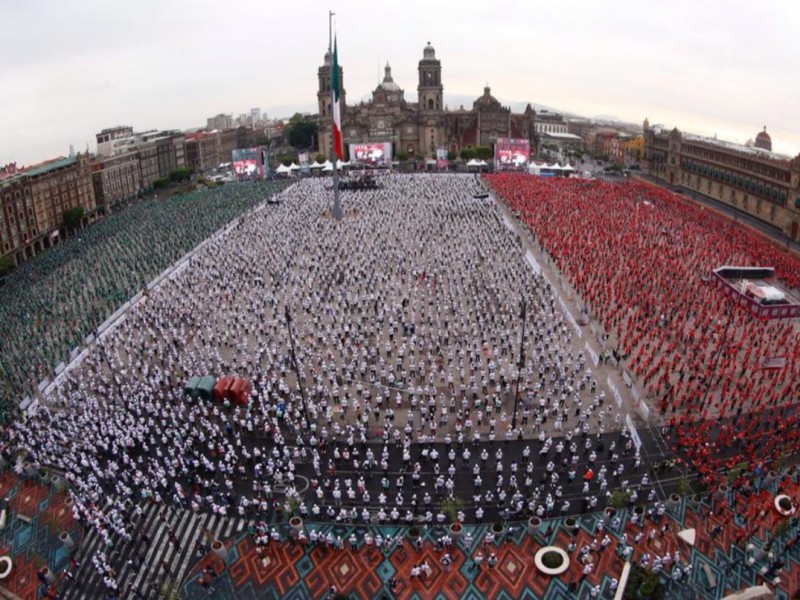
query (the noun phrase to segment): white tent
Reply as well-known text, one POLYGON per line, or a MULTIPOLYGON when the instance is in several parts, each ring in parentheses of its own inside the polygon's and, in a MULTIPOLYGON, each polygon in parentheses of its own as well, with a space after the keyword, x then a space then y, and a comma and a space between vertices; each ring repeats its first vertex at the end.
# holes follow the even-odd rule
POLYGON ((488 165, 485 160, 481 160, 478 162, 478 166, 482 168, 484 167, 488 167, 488 165))
POLYGON ((467 167, 479 167, 481 163, 482 162, 475 159, 470 159, 466 164, 467 167))
POLYGON ((281 164, 277 167, 276 172, 278 174, 287 174, 291 172, 291 168, 282 164, 281 164))
POLYGON ((322 171, 325 172, 332 172, 333 170, 333 165, 329 162, 326 161, 326 163, 324 167, 323 165, 322 171))
POLYGON ((309 167, 312 169, 322 168, 324 167, 324 163, 320 163, 317 161, 316 161, 309 167))
POLYGON ((289 167, 290 170, 295 171, 300 169, 300 166, 293 162, 292 162, 290 166, 289 167))

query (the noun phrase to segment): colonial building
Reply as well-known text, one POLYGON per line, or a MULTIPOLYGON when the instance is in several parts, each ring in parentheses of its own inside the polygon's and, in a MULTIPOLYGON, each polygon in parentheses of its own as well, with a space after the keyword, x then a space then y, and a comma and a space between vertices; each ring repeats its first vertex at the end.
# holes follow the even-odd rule
POLYGON ((239 129, 232 129, 208 131, 202 131, 186 134, 186 165, 199 172, 209 171, 224 163, 231 162, 231 154, 234 149, 242 147, 244 129, 239 129))
MULTIPOLYGON (((418 64, 417 102, 406 101, 404 89, 393 80, 390 65, 386 65, 383 81, 372 91, 372 100, 350 106, 346 104, 343 67, 339 65, 341 86, 340 107, 344 144, 366 142, 392 142, 395 155, 401 153, 434 157, 437 149, 443 148, 456 153, 465 147, 492 146, 497 138, 518 138, 530 140, 532 152, 536 149, 535 123, 536 113, 529 104, 523 113, 514 113, 494 98, 488 86, 484 88, 484 94, 476 99, 471 109, 447 110, 444 105, 441 63, 436 57, 434 48, 428 43, 418 64)), ((327 155, 331 147, 331 104, 330 79, 332 58, 329 51, 325 56, 323 65, 318 69, 319 149, 327 155)))
POLYGON ((98 208, 104 212, 121 201, 136 197, 142 191, 141 174, 139 156, 137 152, 120 153, 107 157, 100 157, 92 163, 92 177, 96 203, 98 208))
POLYGON ((670 131, 650 126, 646 119, 644 125, 644 169, 652 175, 674 185, 679 185, 730 205, 774 226, 794 240, 800 240, 800 154, 793 159, 770 151, 771 141, 765 131, 759 133, 756 139, 756 148, 683 133, 676 128, 670 131))
POLYGON ((54 159, 30 167, 18 168, 12 164, 0 169, 0 210, 2 214, 0 221, 0 255, 12 254, 15 264, 32 257, 58 240, 64 213, 69 209, 80 206, 84 209, 83 224, 87 223, 94 218, 96 206, 91 174, 91 161, 88 153, 54 159))

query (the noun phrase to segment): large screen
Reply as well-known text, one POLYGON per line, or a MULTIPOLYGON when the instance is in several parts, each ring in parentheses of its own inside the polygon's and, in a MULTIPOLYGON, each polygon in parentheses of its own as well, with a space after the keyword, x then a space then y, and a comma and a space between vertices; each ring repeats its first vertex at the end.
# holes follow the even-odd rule
POLYGON ((376 143, 352 143, 349 145, 350 161, 357 162, 370 165, 379 166, 389 165, 392 158, 392 146, 391 142, 380 142, 376 143))
POLYGON ((252 147, 254 148, 236 149, 232 151, 232 160, 233 172, 236 179, 243 180, 263 179, 265 176, 265 165, 263 147, 252 147))
POLYGON ((526 167, 530 159, 530 145, 529 140, 513 138, 497 138, 495 145, 495 170, 499 170, 522 169, 526 167))

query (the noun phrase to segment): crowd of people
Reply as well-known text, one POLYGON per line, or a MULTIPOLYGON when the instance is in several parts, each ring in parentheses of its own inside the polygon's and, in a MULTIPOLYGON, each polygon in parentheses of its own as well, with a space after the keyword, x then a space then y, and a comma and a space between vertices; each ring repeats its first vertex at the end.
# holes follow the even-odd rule
POLYGON ((0 370, 0 395, 8 400, 19 399, 45 378, 52 378, 53 369, 61 362, 68 362, 70 351, 83 343, 84 339, 117 309, 161 272, 218 229, 257 204, 266 196, 286 186, 285 181, 261 184, 232 184, 210 190, 193 192, 165 200, 142 200, 75 233, 71 238, 18 267, 0 290, 0 335, 3 351, 3 364, 0 370))
POLYGON ((644 462, 615 402, 605 402, 605 388, 560 309, 551 285, 526 263, 524 243, 504 221, 502 208, 490 200, 474 197, 481 183, 466 175, 385 176, 380 190, 343 193, 344 220, 332 220, 324 182, 305 180, 282 192, 279 203, 263 204, 194 256, 184 269, 142 297, 121 322, 97 340, 79 366, 60 377, 49 397, 12 426, 0 443, 3 454, 64 470, 74 496, 74 515, 113 546, 135 537, 130 518, 142 501, 172 503, 185 509, 259 518, 277 511, 342 522, 445 524, 453 520, 563 515, 600 508, 613 488, 629 489, 631 502, 657 499, 644 462), (184 397, 183 385, 191 376, 208 375, 248 377, 253 385, 248 405, 235 406, 184 397), (523 299, 528 310, 521 366, 518 362, 523 299), (464 498, 448 512, 446 499, 464 498))
POLYGON ((712 269, 725 265, 774 267, 780 283, 796 293, 800 290, 800 261, 781 247, 673 193, 642 183, 611 184, 599 181, 542 179, 510 174, 489 175, 488 182, 528 227, 544 250, 579 293, 589 312, 603 327, 616 356, 637 381, 669 429, 675 448, 682 451, 709 482, 727 468, 745 461, 754 466, 758 460, 774 461, 800 449, 800 438, 790 406, 800 395, 800 338, 796 325, 790 320, 761 320, 731 300, 709 282, 712 269), (766 359, 782 356, 787 361, 783 369, 762 369, 766 359))

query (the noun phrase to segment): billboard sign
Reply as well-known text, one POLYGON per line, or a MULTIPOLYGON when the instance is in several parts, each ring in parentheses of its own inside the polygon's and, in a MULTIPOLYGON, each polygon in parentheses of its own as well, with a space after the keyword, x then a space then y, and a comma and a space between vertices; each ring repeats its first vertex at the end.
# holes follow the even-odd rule
POLYGON ((436 160, 437 168, 442 169, 446 169, 448 165, 447 154, 447 149, 441 147, 437 149, 436 156, 436 160))
POLYGON ((392 155, 392 146, 391 142, 379 142, 377 143, 351 143, 349 146, 349 154, 352 161, 374 166, 387 166, 391 163, 392 155))
POLYGON ((497 138, 495 145, 495 170, 516 170, 526 168, 530 160, 530 140, 514 138, 497 138))
POLYGON ((248 180, 263 179, 265 176, 265 165, 263 147, 252 147, 254 148, 233 149, 231 159, 234 177, 238 180, 248 180))

